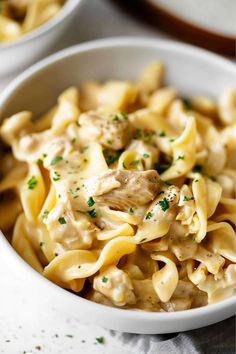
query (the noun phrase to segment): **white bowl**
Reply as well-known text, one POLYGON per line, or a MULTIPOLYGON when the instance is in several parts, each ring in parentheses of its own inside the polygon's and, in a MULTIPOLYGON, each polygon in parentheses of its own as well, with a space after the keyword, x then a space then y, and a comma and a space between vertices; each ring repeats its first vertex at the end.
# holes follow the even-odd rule
POLYGON ((42 25, 15 41, 9 42, 0 42, 0 77, 8 75, 13 72, 27 67, 43 56, 46 52, 65 30, 69 24, 72 18, 77 12, 77 7, 81 4, 83 0, 67 0, 63 7, 57 15, 42 25))
MULTIPOLYGON (((236 70, 233 64, 215 55, 193 47, 168 41, 160 41, 136 38, 120 38, 96 41, 76 46, 60 52, 36 64, 23 73, 8 86, 0 97, 1 117, 7 116, 20 110, 27 109, 32 110, 37 116, 54 104, 59 93, 70 85, 79 85, 82 81, 90 79, 101 80, 112 79, 131 79, 136 78, 141 69, 150 62, 161 59, 166 63, 166 81, 177 87, 183 95, 200 94, 207 94, 215 97, 227 86, 235 86, 236 78, 236 70)), ((26 289, 26 297, 34 296, 35 303, 45 311, 49 303, 53 304, 54 309, 64 313, 68 318, 72 316, 86 322, 92 322, 107 328, 134 333, 166 333, 189 330, 208 325, 232 316, 235 312, 235 296, 220 302, 200 308, 172 313, 154 313, 113 308, 104 306, 79 297, 57 286, 41 276, 22 260, 8 243, 4 236, 0 234, 0 244, 1 256, 12 270, 11 281, 17 276, 22 278, 22 284, 26 289)))

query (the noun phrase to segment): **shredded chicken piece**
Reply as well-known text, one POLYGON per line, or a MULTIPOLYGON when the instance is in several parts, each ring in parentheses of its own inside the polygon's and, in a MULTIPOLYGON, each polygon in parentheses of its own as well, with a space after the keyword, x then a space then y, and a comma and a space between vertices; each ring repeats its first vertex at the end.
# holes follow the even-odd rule
POLYGON ((93 285, 94 289, 101 293, 110 300, 117 306, 123 306, 127 304, 135 304, 136 300, 133 291, 133 286, 131 280, 127 274, 123 270, 119 269, 115 266, 109 266, 102 272, 94 278, 93 285))
POLYGON ((126 210, 130 207, 135 207, 144 205, 154 199, 159 189, 159 178, 158 173, 154 170, 143 171, 125 170, 109 170, 94 178, 90 179, 89 184, 93 186, 93 195, 95 202, 103 203, 114 209, 122 210, 126 210))
POLYGON ((114 150, 119 150, 123 148, 131 139, 132 135, 132 128, 130 123, 126 115, 121 113, 107 114, 94 111, 90 111, 81 115, 79 119, 79 123, 81 127, 79 130, 80 140, 86 143, 89 141, 98 141, 104 146, 108 148, 112 148, 114 150))

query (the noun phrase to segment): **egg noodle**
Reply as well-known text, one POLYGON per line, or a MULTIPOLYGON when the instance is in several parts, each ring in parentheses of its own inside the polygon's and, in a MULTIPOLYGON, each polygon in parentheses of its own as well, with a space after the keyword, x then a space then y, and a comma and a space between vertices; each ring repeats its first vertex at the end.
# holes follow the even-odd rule
POLYGON ((236 294, 236 237, 234 229, 236 205, 235 194, 236 174, 235 170, 236 134, 236 91, 230 88, 224 91, 217 102, 207 96, 195 96, 187 99, 179 96, 175 88, 162 86, 164 65, 158 62, 149 64, 136 82, 127 81, 85 82, 79 90, 73 86, 61 94, 55 107, 38 119, 32 120, 33 113, 26 111, 18 113, 4 120, 0 130, 2 140, 0 194, 0 228, 23 259, 44 276, 58 285, 93 301, 111 306, 156 311, 175 311, 193 308, 216 302, 236 294))
POLYGON ((60 0, 0 0, 0 41, 4 42, 17 40, 25 34, 40 26, 49 20, 56 15, 60 11, 64 1, 60 0))

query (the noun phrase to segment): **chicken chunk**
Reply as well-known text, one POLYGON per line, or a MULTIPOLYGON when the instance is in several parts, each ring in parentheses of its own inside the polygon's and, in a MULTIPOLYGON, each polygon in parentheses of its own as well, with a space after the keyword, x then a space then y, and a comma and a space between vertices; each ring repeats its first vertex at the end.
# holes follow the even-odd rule
POLYGON ((101 113, 96 111, 90 111, 81 115, 79 119, 79 123, 81 127, 79 130, 80 140, 84 141, 85 145, 88 141, 98 141, 104 146, 108 148, 112 148, 114 150, 119 150, 123 148, 130 140, 132 135, 132 128, 130 124, 126 114, 122 113, 110 114, 101 113))
POLYGON ((94 201, 105 204, 112 208, 120 210, 126 210, 130 207, 135 207, 147 204, 154 199, 159 189, 159 178, 158 173, 154 170, 143 171, 125 170, 109 170, 104 173, 94 178, 90 179, 89 184, 93 190, 94 201))
POLYGON ((93 285, 94 289, 102 294, 107 298, 114 304, 117 306, 123 306, 127 304, 134 304, 136 301, 135 296, 133 292, 133 286, 131 280, 128 275, 124 271, 120 269, 115 266, 109 266, 102 272, 94 278, 93 285))

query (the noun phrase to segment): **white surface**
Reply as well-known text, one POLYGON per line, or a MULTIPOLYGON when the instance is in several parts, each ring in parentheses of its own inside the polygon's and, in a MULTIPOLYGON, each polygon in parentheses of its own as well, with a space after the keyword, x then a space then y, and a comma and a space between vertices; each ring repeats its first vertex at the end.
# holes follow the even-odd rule
POLYGON ((0 74, 1 76, 15 72, 15 71, 24 69, 35 61, 41 58, 66 29, 72 20, 73 16, 82 3, 82 0, 68 0, 59 13, 43 25, 30 32, 16 41, 12 42, 0 43, 0 74))
MULTIPOLYGON (((173 42, 131 38, 114 40, 115 39, 92 42, 68 49, 45 60, 31 68, 12 83, 0 98, 0 104, 3 116, 11 114, 26 107, 34 112, 36 116, 52 105, 60 92, 70 85, 78 85, 86 79, 105 80, 111 78, 120 79, 135 78, 144 66, 154 60, 162 60, 166 65, 166 82, 175 85, 183 95, 199 92, 216 96, 227 86, 233 85, 236 80, 236 71, 233 64, 214 55, 198 49, 173 42), (214 77, 214 85, 212 85, 212 77, 214 77), (204 89, 201 83, 204 82, 204 89)), ((51 309, 53 298, 53 307, 61 316, 62 321, 67 318, 78 318, 121 331, 141 333, 164 333, 188 330, 208 325, 232 316, 235 299, 231 298, 213 305, 197 309, 172 313, 152 313, 140 311, 120 310, 93 303, 69 293, 47 281, 22 261, 3 238, 0 238, 0 249, 4 250, 2 254, 2 259, 6 259, 12 268, 11 278, 17 275, 22 277, 22 287, 26 284, 28 298, 33 299, 35 306, 38 310, 51 309)))
POLYGON ((229 36, 234 38, 236 34, 236 4, 235 0, 167 0, 149 0, 151 3, 156 4, 163 8, 163 9, 180 18, 201 28, 223 35, 229 36))

